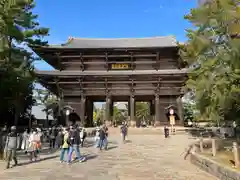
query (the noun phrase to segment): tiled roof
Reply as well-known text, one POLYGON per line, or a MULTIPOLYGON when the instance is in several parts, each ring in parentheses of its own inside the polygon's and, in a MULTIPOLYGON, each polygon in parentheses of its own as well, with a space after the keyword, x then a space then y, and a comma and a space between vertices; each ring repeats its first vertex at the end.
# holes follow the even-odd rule
POLYGON ((170 47, 177 47, 177 42, 174 36, 160 36, 159 37, 139 38, 115 38, 111 39, 105 38, 106 39, 92 38, 69 38, 68 42, 64 44, 60 45, 51 45, 48 47, 53 48, 68 48, 81 49, 90 48, 88 49, 95 48, 152 48, 157 47, 155 48, 170 47))

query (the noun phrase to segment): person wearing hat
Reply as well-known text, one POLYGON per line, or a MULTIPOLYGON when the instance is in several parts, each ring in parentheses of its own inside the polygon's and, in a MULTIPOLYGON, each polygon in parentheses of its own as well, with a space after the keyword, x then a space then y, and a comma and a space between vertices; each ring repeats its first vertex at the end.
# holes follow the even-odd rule
POLYGON ((11 160, 14 160, 14 165, 16 166, 18 164, 17 161, 16 153, 17 147, 17 135, 16 126, 12 126, 10 130, 10 132, 7 137, 6 142, 5 149, 6 147, 7 152, 6 163, 7 161, 6 168, 8 169, 10 166, 11 160))

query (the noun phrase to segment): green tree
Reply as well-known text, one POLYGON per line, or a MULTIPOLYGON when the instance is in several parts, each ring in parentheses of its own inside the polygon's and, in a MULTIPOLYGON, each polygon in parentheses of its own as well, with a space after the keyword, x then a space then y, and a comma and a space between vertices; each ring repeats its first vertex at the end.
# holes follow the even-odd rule
POLYGON ((113 122, 117 125, 123 124, 121 123, 124 122, 127 118, 127 116, 125 116, 125 111, 127 110, 123 109, 119 109, 118 106, 115 105, 113 111, 113 122))
POLYGON ((2 114, 8 114, 9 112, 14 115, 14 124, 18 125, 18 120, 21 115, 22 114, 26 113, 26 110, 30 110, 34 102, 33 100, 29 101, 26 101, 26 99, 32 99, 32 95, 34 76, 34 69, 32 63, 36 58, 30 50, 29 46, 36 45, 44 45, 47 43, 41 40, 43 36, 48 35, 48 29, 40 27, 37 21, 38 16, 32 13, 32 9, 36 6, 35 5, 33 0, 2 0, 0 4, 0 60, 1 84, 5 84, 1 86, 2 95, 0 95, 2 100, 0 110, 2 114), (23 106, 24 103, 26 106, 23 106), (28 102, 29 104, 25 104, 28 102), (6 104, 8 105, 6 108, 6 104))
POLYGON ((150 119, 150 113, 149 104, 146 102, 136 102, 136 119, 140 122, 142 123, 145 122, 148 124, 151 124, 150 119))
POLYGON ((194 119, 194 113, 195 107, 194 109, 194 104, 190 103, 183 103, 183 109, 184 113, 183 111, 184 115, 184 121, 188 122, 189 121, 193 121, 194 119))
POLYGON ((59 105, 59 101, 56 96, 49 91, 48 90, 40 89, 35 89, 36 93, 36 96, 34 98, 36 99, 37 103, 37 105, 43 105, 44 107, 43 111, 45 112, 46 116, 46 122, 45 126, 47 127, 49 124, 49 115, 52 115, 56 120, 57 116, 56 118, 58 111, 59 105))
POLYGON ((188 29, 187 34, 188 40, 182 48, 181 53, 182 58, 190 65, 189 79, 186 86, 195 94, 196 108, 200 111, 201 115, 210 120, 214 120, 221 121, 234 114, 236 119, 239 113, 240 85, 240 39, 236 38, 236 33, 240 33, 239 23, 240 19, 239 0, 231 1, 233 0, 212 0, 207 3, 197 8, 191 10, 191 12, 184 17, 194 25, 194 29, 188 29))

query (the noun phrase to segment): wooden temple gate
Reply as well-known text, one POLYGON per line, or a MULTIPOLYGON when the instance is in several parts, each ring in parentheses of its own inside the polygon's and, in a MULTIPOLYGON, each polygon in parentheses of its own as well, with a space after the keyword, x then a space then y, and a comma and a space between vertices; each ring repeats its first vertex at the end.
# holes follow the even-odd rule
POLYGON ((167 37, 115 39, 86 39, 70 38, 67 43, 59 46, 32 47, 37 54, 57 70, 51 71, 35 71, 39 78, 40 83, 60 97, 67 104, 73 107, 84 123, 91 127, 93 120, 93 103, 96 101, 105 101, 105 121, 111 121, 113 113, 113 102, 120 101, 128 101, 130 121, 135 122, 135 101, 145 101, 150 102, 150 110, 155 122, 155 126, 168 124, 165 108, 173 104, 177 109, 179 117, 177 124, 183 124, 183 119, 181 98, 184 93, 182 88, 186 80, 186 70, 178 54, 178 49, 176 41, 173 37, 167 36, 167 37))

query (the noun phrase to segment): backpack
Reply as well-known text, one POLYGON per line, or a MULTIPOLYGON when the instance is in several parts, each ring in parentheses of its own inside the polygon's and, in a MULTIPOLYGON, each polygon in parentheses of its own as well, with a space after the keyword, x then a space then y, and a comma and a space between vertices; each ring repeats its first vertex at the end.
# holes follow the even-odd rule
POLYGON ((72 131, 69 133, 68 144, 73 145, 75 143, 76 135, 77 131, 75 130, 73 131, 72 131))

